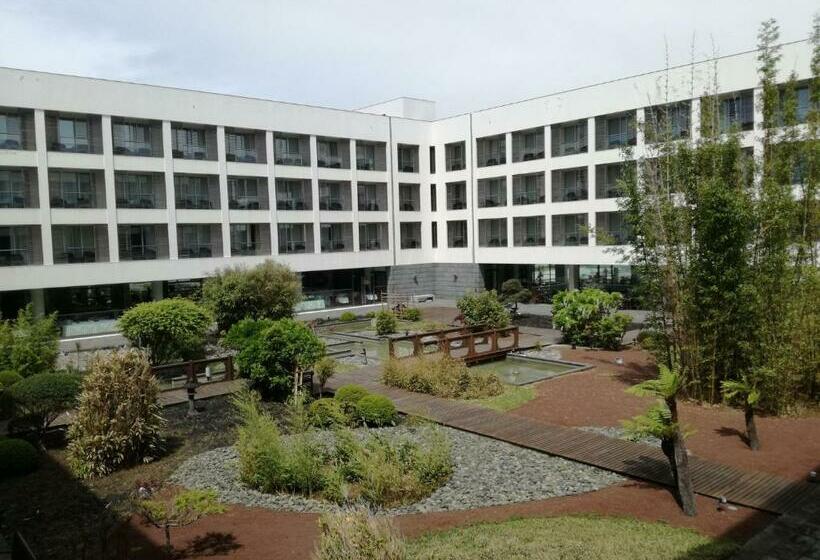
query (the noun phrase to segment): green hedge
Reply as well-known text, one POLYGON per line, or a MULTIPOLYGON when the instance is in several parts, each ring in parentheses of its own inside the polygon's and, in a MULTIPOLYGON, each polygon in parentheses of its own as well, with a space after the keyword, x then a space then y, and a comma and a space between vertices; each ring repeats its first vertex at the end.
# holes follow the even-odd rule
POLYGON ((37 469, 39 462, 39 456, 34 446, 22 439, 9 438, 7 439, 0 439, 0 479, 27 474, 37 469))
POLYGON ((395 424, 398 417, 397 411, 395 406, 389 398, 379 395, 368 395, 361 398, 356 404, 356 409, 358 417, 362 423, 368 426, 383 426, 395 424))

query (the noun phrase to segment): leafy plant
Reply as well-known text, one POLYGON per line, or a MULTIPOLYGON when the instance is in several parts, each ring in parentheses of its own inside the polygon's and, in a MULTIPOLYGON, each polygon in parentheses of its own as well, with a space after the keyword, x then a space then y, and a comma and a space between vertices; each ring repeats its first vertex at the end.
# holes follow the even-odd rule
POLYGON ((503 393, 503 386, 497 376, 491 373, 474 373, 460 360, 441 354, 434 354, 429 356, 420 356, 389 360, 385 366, 382 375, 382 380, 386 385, 420 393, 424 393, 446 398, 463 398, 468 399, 483 398, 497 395, 503 393))
POLYGON ((319 394, 322 395, 325 385, 330 378, 335 374, 339 364, 332 358, 325 356, 318 361, 314 366, 314 375, 319 386, 319 394))
POLYGON ((77 414, 68 432, 68 459, 73 471, 83 478, 107 475, 123 466, 150 461, 161 451, 163 443, 162 430, 164 423, 162 416, 162 408, 158 401, 159 389, 146 355, 139 350, 131 349, 96 355, 90 363, 89 372, 84 379, 77 414))
POLYGON ((59 415, 75 406, 81 387, 82 379, 79 375, 64 373, 41 373, 24 379, 14 384, 9 390, 15 406, 15 419, 34 426, 40 436, 44 433, 59 415))
POLYGON ((394 313, 388 310, 381 310, 376 313, 374 318, 376 333, 379 335, 385 335, 395 333, 397 328, 397 319, 394 313))
POLYGON ((123 334, 134 346, 148 350, 151 364, 162 364, 178 359, 189 360, 202 354, 206 333, 212 322, 212 317, 207 310, 195 302, 182 298, 171 298, 163 300, 141 303, 126 311, 117 322, 123 334))
POLYGON ((24 475, 32 472, 37 469, 39 462, 39 455, 36 449, 27 441, 21 439, 11 438, 0 438, 0 480, 11 477, 24 475))
POLYGON ((368 426, 383 426, 395 424, 398 417, 395 405, 390 399, 381 395, 367 395, 360 399, 356 404, 356 413, 361 422, 368 426))
POLYGON ((20 381, 24 378, 20 374, 13 370, 7 370, 3 371, 0 371, 0 389, 5 389, 10 387, 19 381, 20 381))
POLYGON ((23 379, 17 372, 10 370, 0 371, 0 419, 8 418, 13 413, 13 401, 8 390, 12 385, 23 379))
POLYGON ((350 311, 345 311, 340 314, 339 319, 340 321, 345 322, 350 322, 356 320, 357 318, 356 314, 350 311))
MULTIPOLYGON (((311 329, 301 322, 291 319, 281 319, 269 323, 265 321, 265 326, 259 329, 238 349, 237 363, 242 374, 250 380, 254 386, 272 398, 283 399, 292 389, 295 393, 301 385, 303 373, 313 366, 325 353, 324 343, 311 329)), ((242 323, 243 329, 252 330, 249 323, 242 323)))
POLYGON ((485 326, 491 329, 496 329, 508 326, 510 322, 510 317, 494 290, 471 294, 467 294, 457 301, 457 307, 463 317, 464 323, 469 326, 485 326))
POLYGON ((301 282, 297 273, 285 265, 269 260, 250 269, 242 267, 226 268, 204 281, 202 294, 203 302, 212 312, 221 332, 245 318, 275 320, 292 317, 295 305, 302 300, 301 282))
POLYGON ((316 400, 309 405, 309 417, 311 426, 322 429, 342 427, 350 425, 350 419, 343 409, 339 401, 325 398, 316 400))
POLYGON ((360 400, 370 394, 365 388, 354 384, 340 386, 335 392, 334 399, 339 402, 345 412, 349 414, 351 413, 355 413, 355 407, 360 400))
POLYGON ((24 308, 20 309, 14 322, 4 321, 0 322, 0 370, 13 370, 25 377, 53 370, 55 366, 59 350, 59 329, 56 322, 56 313, 43 317, 36 317, 31 303, 24 308))
POLYGON ((151 499, 142 499, 137 502, 138 509, 144 518, 151 524, 164 531, 166 552, 170 554, 174 551, 171 542, 171 529, 189 525, 207 515, 224 513, 227 508, 218 502, 216 493, 212 490, 185 490, 166 497, 159 497, 151 499))
POLYGON ((759 388, 762 376, 773 377, 772 372, 756 372, 743 375, 739 380, 723 380, 722 385, 722 392, 725 399, 730 402, 740 402, 744 411, 747 439, 751 450, 757 450, 761 447, 755 421, 755 413, 760 403, 761 392, 759 388))
POLYGON ((320 538, 313 556, 314 560, 403 560, 407 558, 404 544, 387 516, 376 517, 364 509, 323 515, 319 520, 320 538))
POLYGON ((414 322, 420 320, 422 316, 421 310, 419 308, 411 307, 404 307, 400 312, 399 316, 402 320, 414 322))
POLYGON ((532 300, 532 292, 528 289, 523 287, 519 279, 515 278, 507 279, 502 285, 499 300, 505 305, 513 306, 513 313, 517 315, 519 303, 526 303, 532 300))
POLYGON ((630 322, 629 316, 622 313, 616 313, 624 297, 616 292, 607 292, 594 288, 586 288, 582 290, 561 291, 553 297, 553 324, 561 330, 566 341, 574 345, 590 346, 614 350, 619 348, 625 331, 630 322))

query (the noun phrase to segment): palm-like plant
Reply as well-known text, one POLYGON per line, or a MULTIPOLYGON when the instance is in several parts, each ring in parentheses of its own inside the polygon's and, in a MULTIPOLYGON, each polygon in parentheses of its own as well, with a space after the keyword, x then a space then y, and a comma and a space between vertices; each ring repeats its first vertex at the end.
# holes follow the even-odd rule
POLYGON ((755 411, 760 400, 761 394, 758 384, 758 380, 755 376, 744 374, 740 380, 726 380, 722 382, 721 387, 723 396, 727 401, 734 402, 741 402, 743 406, 745 419, 746 433, 749 446, 752 450, 757 450, 761 447, 755 421, 755 411))
POLYGON ((670 463, 678 499, 682 509, 687 515, 694 516, 696 512, 694 493, 688 466, 688 458, 684 441, 688 434, 684 431, 679 422, 677 408, 677 398, 684 386, 680 374, 664 365, 659 365, 659 377, 639 383, 626 391, 637 396, 648 396, 656 398, 660 401, 644 413, 622 423, 628 432, 638 437, 649 436, 660 439, 662 450, 670 463))

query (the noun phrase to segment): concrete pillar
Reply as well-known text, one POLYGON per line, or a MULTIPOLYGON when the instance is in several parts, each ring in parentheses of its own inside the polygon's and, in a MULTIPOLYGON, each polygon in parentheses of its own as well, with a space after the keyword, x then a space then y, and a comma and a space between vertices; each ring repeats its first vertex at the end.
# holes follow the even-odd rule
POLYGON ((109 262, 119 262, 118 226, 117 221, 116 197, 113 148, 112 125, 112 118, 108 115, 103 115, 101 119, 104 166, 104 176, 108 246, 109 262))
POLYGON ((34 289, 30 291, 32 305, 35 316, 41 317, 45 315, 45 310, 44 289, 34 289))
POLYGON ((228 190, 225 142, 225 131, 224 126, 218 126, 216 131, 217 149, 219 193, 220 199, 222 243, 222 254, 223 258, 231 256, 230 221, 229 196, 228 190))
POLYGON ((151 288, 152 300, 157 301, 162 300, 164 296, 164 292, 163 288, 164 286, 162 281, 151 281, 151 288))
POLYGON ((265 131, 265 154, 267 165, 268 195, 271 219, 270 218, 271 255, 278 255, 278 221, 276 205, 276 184, 274 151, 273 150, 274 139, 272 131, 265 131))
POLYGON ((569 290, 573 290, 579 288, 580 265, 567 265, 565 269, 566 281, 568 291, 569 290))
POLYGON ((172 261, 178 259, 178 251, 175 202, 174 168, 172 148, 172 126, 170 121, 162 121, 163 152, 165 172, 166 204, 168 220, 168 233, 169 257, 172 261))
POLYGON ((34 114, 37 162, 37 177, 41 234, 42 261, 44 265, 53 265, 53 250, 51 224, 51 215, 49 190, 46 118, 43 110, 37 109, 34 114))

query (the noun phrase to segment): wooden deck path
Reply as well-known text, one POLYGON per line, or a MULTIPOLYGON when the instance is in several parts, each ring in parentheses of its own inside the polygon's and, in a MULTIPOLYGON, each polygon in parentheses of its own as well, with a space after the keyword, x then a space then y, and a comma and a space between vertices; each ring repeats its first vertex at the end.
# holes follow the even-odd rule
MULTIPOLYGON (((338 374, 330 379, 326 387, 330 392, 344 384, 354 383, 391 398, 400 412, 424 417, 437 423, 594 466, 627 476, 665 485, 672 485, 672 479, 667 459, 658 447, 608 437, 579 429, 554 425, 489 409, 463 401, 450 400, 388 387, 379 382, 377 367, 366 367, 350 373, 338 374)), ((795 482, 770 474, 743 470, 690 456, 690 468, 695 492, 717 498, 724 496, 729 502, 774 513, 781 514, 808 499, 820 500, 820 487, 807 482, 795 482)))

